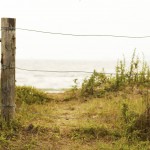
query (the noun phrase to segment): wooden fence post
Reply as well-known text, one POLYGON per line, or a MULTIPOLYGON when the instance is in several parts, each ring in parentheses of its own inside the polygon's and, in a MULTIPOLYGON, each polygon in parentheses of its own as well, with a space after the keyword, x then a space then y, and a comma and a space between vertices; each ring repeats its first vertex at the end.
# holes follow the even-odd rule
POLYGON ((8 124, 14 118, 15 112, 15 60, 16 42, 16 37, 15 33, 16 23, 16 19, 12 18, 1 18, 1 107, 2 105, 1 112, 2 117, 8 124))

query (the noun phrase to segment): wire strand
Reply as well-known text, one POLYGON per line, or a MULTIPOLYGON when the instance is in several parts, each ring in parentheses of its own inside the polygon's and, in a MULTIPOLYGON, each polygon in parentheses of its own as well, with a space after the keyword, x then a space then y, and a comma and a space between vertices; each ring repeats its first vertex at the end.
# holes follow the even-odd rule
POLYGON ((94 72, 82 71, 57 71, 53 70, 55 71, 47 70, 37 70, 27 69, 23 68, 15 67, 16 69, 25 71, 38 72, 45 72, 58 73, 87 73, 91 74, 94 72))
MULTIPOLYGON (((33 72, 45 72, 49 73, 47 72, 52 73, 83 73, 92 74, 95 72, 93 71, 89 71, 75 70, 71 70, 65 71, 67 70, 62 71, 54 70, 40 70, 36 69, 38 70, 34 69, 29 69, 17 67, 11 67, 3 64, 1 69, 0 70, 5 69, 16 69, 24 71, 33 72)), ((108 73, 103 72, 99 72, 99 73, 109 75, 115 75, 118 73, 114 73, 106 72, 108 73)), ((131 75, 135 75, 134 76, 136 75, 141 76, 144 74, 135 73, 131 75)), ((131 73, 127 73, 123 75, 129 76, 130 74, 131 73)), ((122 73, 118 74, 118 75, 122 75, 120 74, 122 73)))
POLYGON ((6 27, 1 27, 1 30, 9 30, 7 29, 14 30, 16 29, 19 30, 33 32, 41 33, 46 34, 56 35, 67 36, 82 37, 106 37, 121 38, 128 38, 137 39, 150 38, 150 35, 140 36, 132 36, 122 35, 106 34, 79 34, 67 33, 55 32, 45 31, 32 29, 22 28, 14 28, 10 27, 12 28, 6 27))
MULTIPOLYGON (((91 74, 95 71, 91 72, 93 71, 86 71, 78 70, 74 70, 70 71, 70 70, 67 71, 63 70, 65 71, 51 70, 43 70, 29 69, 17 67, 11 67, 3 64, 3 66, 2 64, 3 69, 16 69, 24 71, 35 72, 43 72, 58 73, 84 73, 91 74)), ((102 71, 102 74, 115 75, 115 73, 103 73, 102 71)), ((2 70, 1 68, 0 70, 2 70)))
POLYGON ((120 35, 106 34, 80 34, 66 33, 54 32, 44 31, 29 29, 17 28, 15 29, 21 30, 33 32, 36 32, 48 34, 59 35, 66 36, 70 36, 85 37, 108 37, 123 38, 150 38, 149 34, 148 36, 132 36, 120 35))
MULTIPOLYGON (((90 74, 94 73, 91 71, 79 71, 75 70, 71 71, 64 71, 50 70, 37 70, 27 69, 23 68, 15 67, 16 69, 25 71, 34 72, 44 72, 57 73, 85 73, 90 74)), ((103 73, 101 74, 115 75, 115 73, 103 73)))

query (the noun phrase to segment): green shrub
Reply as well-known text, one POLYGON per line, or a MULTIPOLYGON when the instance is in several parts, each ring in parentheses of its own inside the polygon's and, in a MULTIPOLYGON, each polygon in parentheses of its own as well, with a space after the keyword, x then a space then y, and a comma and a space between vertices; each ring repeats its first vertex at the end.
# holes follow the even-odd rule
POLYGON ((116 88, 117 88, 123 85, 125 85, 126 81, 126 77, 125 66, 126 68, 125 57, 123 61, 119 61, 117 64, 116 69, 116 78, 115 76, 116 88))
POLYGON ((33 87, 27 86, 17 86, 16 89, 16 102, 22 103, 23 102, 28 103, 26 104, 31 104, 35 103, 40 104, 46 102, 50 100, 50 97, 47 95, 49 94, 47 94, 41 90, 39 90, 33 87))
POLYGON ((84 96, 91 96, 89 95, 93 96, 100 97, 104 95, 107 90, 108 92, 113 84, 112 79, 113 78, 109 78, 109 77, 104 74, 106 73, 99 73, 95 71, 94 71, 90 78, 89 79, 85 79, 83 83, 82 82, 81 95, 84 96))
POLYGON ((142 113, 138 116, 134 122, 134 123, 131 129, 130 129, 132 133, 135 133, 136 132, 138 136, 141 140, 150 140, 150 94, 148 89, 144 90, 142 97, 143 95, 143 103, 144 109, 142 113))
POLYGON ((2 119, 1 114, 0 116, 0 149, 8 149, 5 147, 9 146, 11 140, 13 140, 17 137, 19 136, 21 129, 22 131, 22 126, 20 122, 17 120, 11 120, 11 122, 9 122, 9 124, 2 119))
POLYGON ((150 69, 146 62, 145 62, 143 58, 143 63, 141 64, 138 56, 136 56, 136 51, 134 50, 131 61, 129 67, 126 67, 126 63, 125 58, 117 63, 115 77, 111 75, 109 77, 107 74, 103 73, 99 73, 95 71, 93 73, 89 78, 84 80, 82 84, 81 91, 81 96, 87 97, 90 96, 94 96, 99 97, 103 96, 106 92, 110 91, 123 90, 126 88, 124 87, 131 87, 133 90, 133 87, 140 87, 144 86, 150 87, 150 69))
POLYGON ((122 61, 121 61, 117 64, 116 71, 116 85, 119 89, 122 85, 124 86, 128 86, 141 85, 145 85, 143 86, 148 85, 146 84, 150 82, 150 70, 148 65, 147 62, 145 62, 144 58, 142 64, 138 56, 136 56, 136 51, 134 50, 130 64, 130 65, 127 69, 125 59, 122 61))

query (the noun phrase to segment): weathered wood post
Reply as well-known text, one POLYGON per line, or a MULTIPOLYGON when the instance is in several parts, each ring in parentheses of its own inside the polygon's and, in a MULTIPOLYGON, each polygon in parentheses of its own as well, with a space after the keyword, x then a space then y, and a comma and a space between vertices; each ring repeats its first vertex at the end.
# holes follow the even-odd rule
POLYGON ((1 112, 2 118, 8 123, 14 118, 15 112, 15 60, 16 42, 16 37, 15 33, 16 23, 16 19, 12 18, 1 18, 1 107, 2 105, 1 112))

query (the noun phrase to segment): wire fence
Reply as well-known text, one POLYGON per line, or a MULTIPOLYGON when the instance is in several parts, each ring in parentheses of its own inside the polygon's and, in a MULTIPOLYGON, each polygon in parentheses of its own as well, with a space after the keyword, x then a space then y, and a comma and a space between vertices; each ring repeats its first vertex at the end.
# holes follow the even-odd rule
MULTIPOLYGON (((83 37, 104 37, 121 38, 137 39, 141 39, 150 38, 150 35, 138 36, 132 36, 122 35, 106 34, 81 34, 65 33, 56 32, 44 31, 31 29, 23 28, 19 28, 5 27, 1 27, 1 30, 18 30, 30 32, 33 32, 45 34, 57 35, 64 36, 83 37)), ((58 73, 80 73, 93 74, 94 71, 75 70, 71 70, 67 71, 66 70, 62 71, 56 70, 47 70, 31 69, 18 67, 14 67, 8 66, 3 64, 1 69, 15 69, 23 71, 34 72, 41 72, 58 73)), ((33 115, 39 115, 48 117, 56 119, 60 119, 62 118, 67 120, 72 119, 79 119, 81 118, 74 117, 70 117, 66 115, 67 116, 56 116, 48 114, 44 114, 36 112, 32 112, 33 115)), ((111 75, 116 75, 116 73, 106 72, 108 73, 102 72, 102 74, 111 75)), ((134 75, 144 75, 142 74, 137 74, 137 73, 134 75)), ((127 77, 130 74, 126 74, 127 77)), ((16 107, 14 106, 8 106, 11 107, 16 107)), ((139 82, 142 83, 146 83, 144 82, 139 82)), ((148 83, 150 82, 145 82, 148 83)))
POLYGON ((81 34, 67 33, 55 32, 45 31, 32 29, 22 28, 17 27, 19 28, 7 27, 1 27, 1 30, 19 30, 33 32, 41 33, 46 34, 56 35, 67 36, 83 37, 105 37, 120 38, 128 38, 137 39, 150 38, 150 35, 138 36, 132 36, 122 35, 106 34, 81 34))
MULTIPOLYGON (((33 72, 44 72, 42 73, 46 72, 49 73, 47 72, 52 73, 81 73, 92 74, 96 71, 90 71, 76 70, 66 70, 62 71, 56 70, 45 70, 31 69, 16 67, 11 67, 6 65, 2 65, 2 69, 0 69, 0 70, 5 69, 15 69, 24 71, 33 72)), ((123 74, 119 73, 106 72, 102 71, 104 72, 97 72, 99 73, 107 75, 121 75, 123 74)), ((142 75, 143 77, 143 74, 141 73, 132 73, 132 75, 136 75, 141 76, 142 75)), ((126 76, 131 75, 130 72, 125 74, 126 76)))
MULTIPOLYGON (((19 28, 7 27, 1 27, 0 31, 5 30, 18 30, 30 32, 34 32, 38 33, 47 34, 57 35, 66 36, 85 37, 104 37, 121 38, 130 38, 137 39, 150 38, 150 35, 138 36, 133 36, 121 35, 105 34, 78 34, 68 33, 54 32, 38 30, 25 28, 21 28, 17 27, 19 28)), ((17 67, 13 67, 2 64, 2 68, 0 69, 15 69, 23 71, 34 72, 56 73, 79 73, 92 74, 95 72, 93 71, 77 70, 62 70, 64 71, 56 70, 44 70, 36 69, 32 69, 17 67)), ((99 72, 106 75, 121 75, 121 72, 120 74, 112 72, 99 72)), ((144 74, 140 74, 136 73, 131 75, 135 75, 139 76, 144 74)), ((127 76, 128 76, 131 74, 129 73, 124 74, 127 76)))
MULTIPOLYGON (((105 34, 81 34, 65 33, 56 32, 44 31, 38 30, 25 28, 21 28, 17 27, 19 28, 7 27, 1 27, 0 31, 1 30, 19 30, 31 32, 34 32, 46 34, 51 34, 56 35, 69 36, 90 37, 112 37, 117 38, 115 37, 120 38, 136 38, 134 39, 143 38, 150 38, 150 35, 140 36, 131 36, 121 35, 105 34)), ((75 70, 65 71, 51 70, 43 70, 29 69, 25 68, 15 67, 16 69, 25 71, 36 72, 47 72, 54 73, 52 72, 57 73, 84 73, 91 74, 94 72, 92 71, 75 70)), ((8 69, 13 69, 13 67, 8 67, 10 66, 3 65, 5 68, 4 69, 10 68, 8 69)), ((104 73, 103 71, 103 74, 112 75, 116 75, 116 73, 104 73)))

